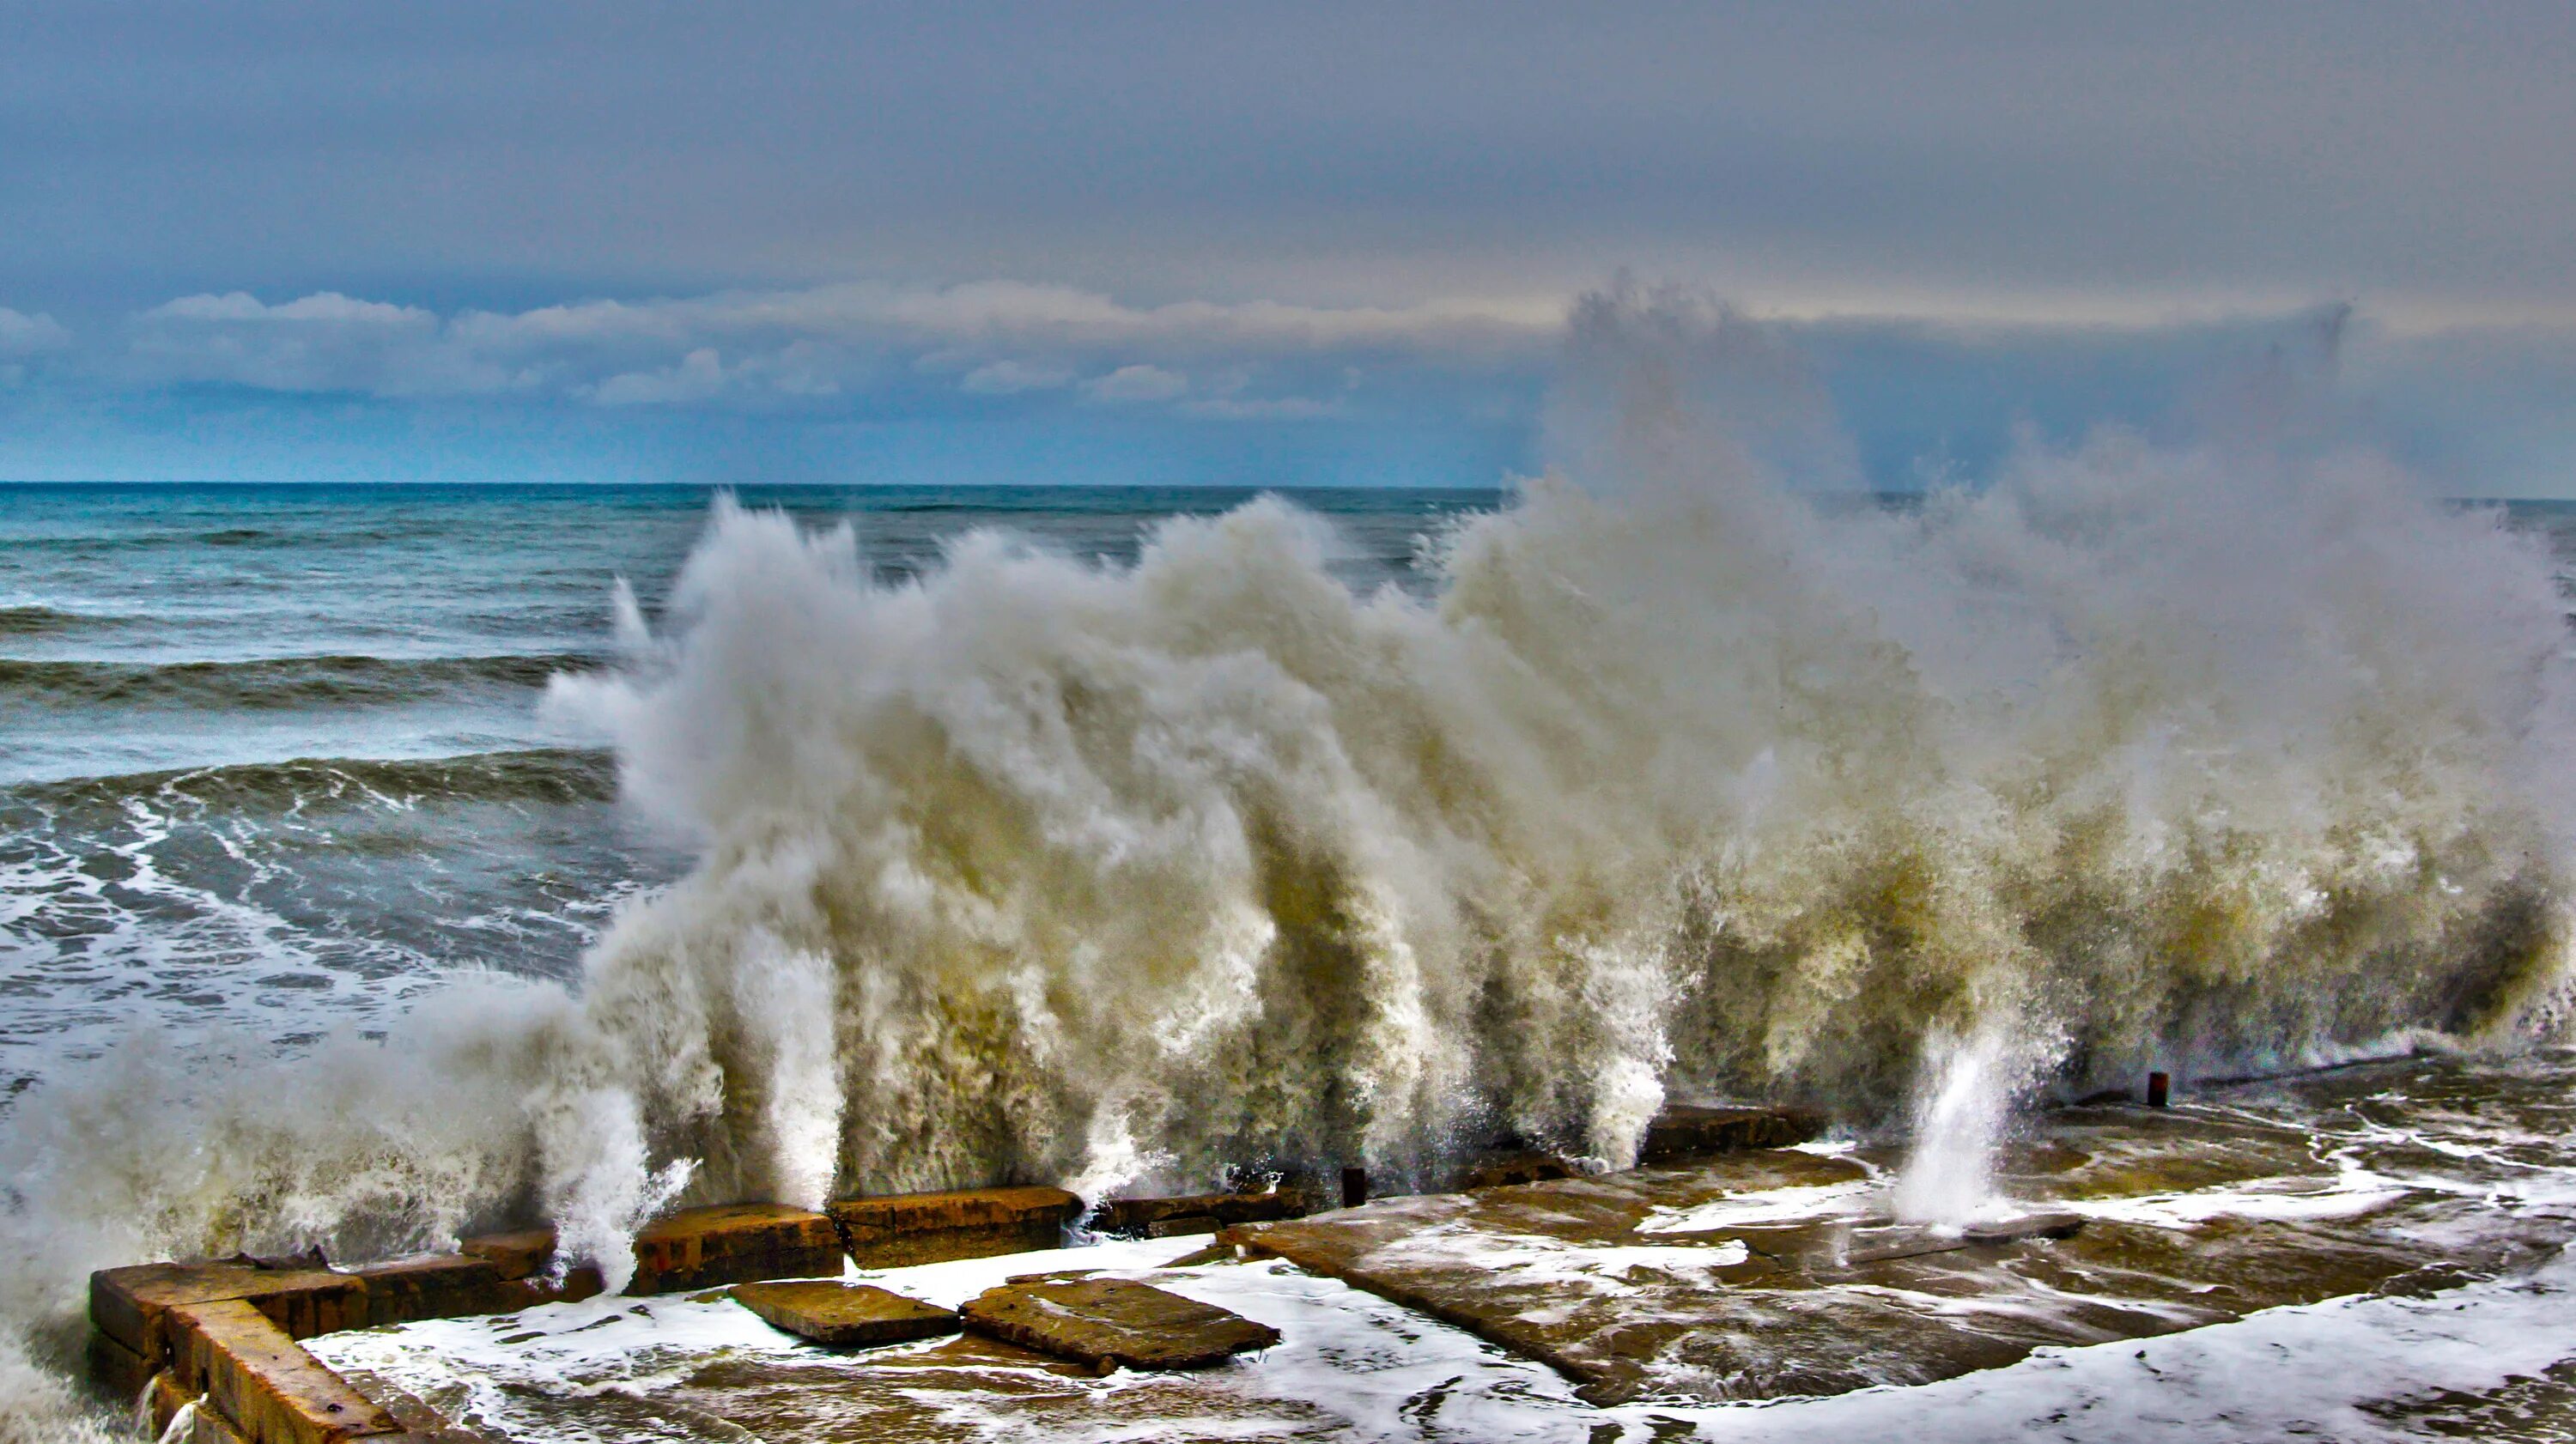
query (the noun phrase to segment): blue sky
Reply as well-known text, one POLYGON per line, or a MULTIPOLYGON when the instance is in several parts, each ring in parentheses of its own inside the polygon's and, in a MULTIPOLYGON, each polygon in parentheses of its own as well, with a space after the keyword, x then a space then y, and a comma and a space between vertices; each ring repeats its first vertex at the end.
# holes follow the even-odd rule
POLYGON ((0 4, 0 436, 0 477, 31 478, 1169 481, 1484 484, 1525 465, 1567 303, 1618 271, 1703 288, 1772 323, 1814 364, 1873 486, 1978 470, 2018 422, 2063 435, 2103 419, 2153 425, 2201 382, 2350 305, 2341 377, 2356 422, 2458 493, 2576 494, 2576 7, 2508 4, 1422 6, 593 4, 0 4))

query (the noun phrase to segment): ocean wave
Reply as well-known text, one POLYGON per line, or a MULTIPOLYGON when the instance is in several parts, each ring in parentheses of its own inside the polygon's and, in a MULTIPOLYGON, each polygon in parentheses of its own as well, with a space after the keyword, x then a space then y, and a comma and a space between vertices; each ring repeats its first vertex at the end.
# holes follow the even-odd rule
POLYGON ((124 625, 126 618, 73 612, 38 604, 0 606, 0 637, 53 636, 76 632, 108 630, 124 625))
POLYGON ((604 750, 539 748, 417 759, 320 758, 158 771, 21 784, 0 789, 0 800, 57 813, 87 808, 118 812, 137 802, 270 811, 322 806, 332 801, 410 804, 443 800, 571 804, 610 801, 616 792, 614 755, 604 750))
POLYGON ((409 658, 337 655, 165 663, 0 659, 0 709, 13 702, 60 707, 171 707, 253 710, 392 705, 462 692, 541 689, 554 674, 598 665, 599 657, 581 653, 409 658))

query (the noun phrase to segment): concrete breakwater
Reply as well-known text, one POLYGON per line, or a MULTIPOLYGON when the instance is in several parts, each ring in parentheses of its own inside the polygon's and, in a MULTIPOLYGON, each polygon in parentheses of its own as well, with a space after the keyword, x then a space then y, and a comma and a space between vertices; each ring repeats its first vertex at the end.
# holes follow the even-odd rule
MULTIPOLYGON (((335 1269, 315 1257, 150 1263, 101 1271, 91 1279, 89 1364, 96 1384, 137 1404, 158 1436, 180 1420, 193 1444, 392 1444, 466 1437, 418 1407, 389 1407, 353 1387, 301 1347, 304 1340, 349 1330, 520 1310, 599 1295, 599 1271, 558 1257, 554 1230, 543 1227, 465 1238, 455 1252, 335 1269)), ((841 1274, 846 1263, 873 1270, 1056 1248, 1085 1219, 1102 1234, 1146 1237, 1201 1233, 1304 1216, 1321 1197, 1316 1189, 1276 1185, 1257 1191, 1107 1200, 1092 1209, 1064 1189, 1031 1186, 850 1198, 814 1211, 758 1202, 682 1210, 635 1236, 636 1273, 626 1293, 654 1295, 841 1274)), ((1126 1287, 1086 1295, 1087 1324, 1054 1348, 1086 1363, 1154 1367, 1155 1358, 1211 1363, 1276 1333, 1204 1315, 1205 1306, 1126 1287), (1175 1349, 1179 1333, 1200 1341, 1175 1349)), ((1822 1120, 1795 1112, 1754 1108, 1676 1108, 1658 1119, 1651 1146, 1659 1160, 1791 1143, 1815 1134, 1822 1120)), ((1044 1349, 1050 1334, 1031 1317, 1065 1314, 1065 1301, 1005 1290, 965 1311, 967 1325, 1044 1349)), ((1454 1181, 1467 1188, 1571 1176, 1564 1162, 1534 1153, 1501 1152, 1461 1163, 1454 1181)))
POLYGON ((824 1444, 964 1444, 1121 1438, 1331 1441, 1436 1436, 1557 1441, 1872 1437, 1855 1422, 1950 1408, 1959 1427, 1925 1437, 1986 1440, 1998 1414, 2168 1420, 2135 1438, 2380 1437, 2407 1431, 2351 1422, 2452 1419, 2475 1437, 2538 1440, 2576 1409, 2576 1352, 2560 1329, 2576 1254, 2576 1050, 2545 1049, 2514 1058, 2417 1057, 2179 1094, 2166 1109, 2101 1099, 2017 1116, 1996 1150, 1992 1207, 1954 1225, 1913 1221, 1896 1198, 1909 1150, 1891 1139, 1805 1139, 1804 1121, 1694 1119, 1744 1148, 1665 1153, 1637 1170, 1589 1173, 1526 1154, 1460 1162, 1461 1191, 1387 1192, 1349 1208, 1339 1187, 1112 1201, 1083 1212, 1061 1193, 1052 1236, 992 1192, 854 1200, 816 1214, 760 1205, 673 1215, 637 1242, 639 1294, 307 1333, 456 1303, 424 1280, 507 1268, 519 1289, 596 1285, 547 1259, 543 1233, 468 1241, 476 1252, 338 1271, 298 1258, 224 1265, 222 1290, 267 1289, 186 1304, 139 1287, 185 1270, 110 1272, 137 1301, 101 1301, 100 1332, 139 1338, 163 1307, 150 1412, 205 1441, 471 1439, 507 1444, 616 1439, 824 1444), (832 1278, 740 1290, 716 1279, 828 1261, 832 1278), (838 1256, 806 1255, 826 1227, 838 1256))

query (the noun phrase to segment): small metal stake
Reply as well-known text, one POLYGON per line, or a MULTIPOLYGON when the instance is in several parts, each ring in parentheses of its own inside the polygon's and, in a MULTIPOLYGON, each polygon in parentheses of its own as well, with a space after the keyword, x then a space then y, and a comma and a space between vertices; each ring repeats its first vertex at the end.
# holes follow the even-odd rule
POLYGON ((2148 1078, 2147 1101, 2150 1107, 2162 1109, 2169 1106, 2170 1074, 2163 1071, 2152 1071, 2148 1078))
POLYGON ((1368 1197, 1368 1180, 1366 1170, 1360 1167, 1344 1167, 1341 1172, 1342 1203, 1345 1208, 1357 1207, 1365 1203, 1368 1197))

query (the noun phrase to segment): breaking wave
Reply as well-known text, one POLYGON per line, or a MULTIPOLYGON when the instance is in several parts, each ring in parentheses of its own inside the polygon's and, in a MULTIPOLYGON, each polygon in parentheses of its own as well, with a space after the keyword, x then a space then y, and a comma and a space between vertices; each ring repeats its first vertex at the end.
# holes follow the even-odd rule
POLYGON ((1618 292, 1580 307, 1553 437, 1562 468, 1427 542, 1430 594, 1354 594, 1330 576, 1330 526, 1275 499, 1160 525, 1132 567, 1087 563, 994 533, 969 535, 915 580, 877 581, 860 537, 720 504, 654 635, 623 597, 621 672, 556 682, 551 703, 614 737, 627 798, 698 839, 695 872, 624 915, 591 957, 578 998, 534 985, 459 984, 379 1044, 344 1038, 291 1065, 180 1060, 152 1041, 21 1101, 0 1154, 12 1201, 0 1308, 59 1318, 79 1269, 138 1256, 329 1243, 341 1254, 438 1240, 474 1223, 541 1213, 619 1277, 628 1229, 673 1198, 819 1200, 829 1193, 1044 1178, 1086 1190, 1248 1164, 1362 1161, 1398 1173, 1500 1134, 1623 1163, 1661 1100, 1679 1095, 1797 1096, 1866 1120, 1898 1115, 1941 1040, 1978 1039, 1980 1073, 2006 1094, 2332 1058, 2398 1038, 2505 1047, 2559 1026, 2567 998, 2568 636, 2546 556, 2489 510, 2443 508, 2385 459, 2335 446, 2269 391, 2267 419, 2174 447, 2111 430, 2068 450, 2030 443, 1986 486, 1903 512, 1810 505, 1799 489, 1849 475, 1829 419, 1759 330, 1702 304, 1618 292))
POLYGON ((157 771, 0 786, 0 826, 22 823, 31 815, 59 827, 71 818, 132 817, 139 806, 235 809, 256 816, 326 808, 334 802, 367 802, 405 806, 446 801, 553 803, 605 802, 615 795, 614 758, 597 750, 536 748, 418 759, 322 758, 157 771))
POLYGON ((109 630, 124 624, 126 618, 84 614, 36 604, 0 606, 0 637, 43 636, 85 630, 109 630))
POLYGON ((381 706, 463 693, 542 688, 557 671, 592 664, 596 659, 578 655, 501 655, 470 657, 390 658, 362 654, 162 663, 0 659, 0 707, 179 707, 199 709, 261 709, 381 706))

